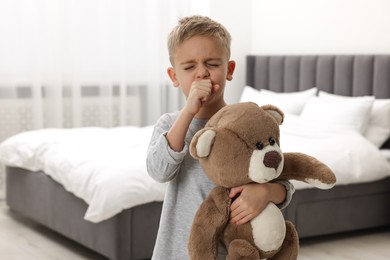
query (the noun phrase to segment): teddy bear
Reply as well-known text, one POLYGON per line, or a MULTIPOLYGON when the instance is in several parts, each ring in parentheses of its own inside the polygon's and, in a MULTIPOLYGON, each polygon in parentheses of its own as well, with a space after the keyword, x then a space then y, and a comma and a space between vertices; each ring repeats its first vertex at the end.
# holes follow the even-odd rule
POLYGON ((312 156, 301 153, 283 153, 280 147, 280 131, 279 126, 283 123, 284 115, 280 109, 272 105, 259 106, 251 102, 228 105, 221 109, 206 123, 205 127, 195 134, 190 145, 190 154, 199 161, 206 175, 216 186, 208 195, 200 206, 194 218, 189 237, 188 248, 190 259, 197 259, 201 260, 218 259, 218 245, 220 241, 226 246, 228 253, 227 259, 277 259, 288 260, 297 258, 299 246, 299 240, 297 232, 293 224, 285 220, 281 211, 275 204, 269 203, 265 209, 248 223, 239 225, 229 223, 230 207, 232 200, 229 196, 229 188, 251 183, 264 183, 277 180, 297 180, 305 182, 321 189, 330 189, 336 184, 336 177, 330 168, 312 156))

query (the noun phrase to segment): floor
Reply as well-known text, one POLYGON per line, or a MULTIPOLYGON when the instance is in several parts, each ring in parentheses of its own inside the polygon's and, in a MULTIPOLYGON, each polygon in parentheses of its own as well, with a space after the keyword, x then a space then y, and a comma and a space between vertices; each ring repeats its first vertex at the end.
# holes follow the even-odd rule
MULTIPOLYGON (((66 260, 70 259, 75 260, 104 260, 105 258, 50 230, 25 218, 14 212, 10 211, 3 200, 0 200, 0 259, 13 260, 29 259, 30 260, 66 260)), ((390 259, 390 228, 352 233, 345 235, 331 236, 320 238, 301 241, 299 260, 327 260, 331 259, 338 260, 364 260, 368 259, 381 260, 390 259)))
POLYGON ((347 260, 386 260, 390 259, 390 227, 386 228, 383 228, 350 233, 341 235, 335 235, 318 238, 313 238, 301 241, 300 246, 299 260, 347 260))
POLYGON ((9 260, 23 260, 27 259, 32 260, 105 260, 107 259, 70 240, 34 222, 29 220, 14 212, 11 212, 2 199, 0 202, 0 259, 9 260))

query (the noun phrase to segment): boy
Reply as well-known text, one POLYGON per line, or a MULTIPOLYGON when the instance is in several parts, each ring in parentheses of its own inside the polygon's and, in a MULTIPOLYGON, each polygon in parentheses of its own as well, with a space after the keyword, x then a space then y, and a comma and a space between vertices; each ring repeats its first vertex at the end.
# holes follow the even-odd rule
MULTIPOLYGON (((161 116, 155 126, 147 154, 147 166, 150 176, 160 182, 169 182, 164 201, 157 239, 152 259, 188 259, 187 244, 192 221, 199 206, 214 186, 204 173, 198 161, 192 158, 188 151, 188 147, 194 134, 204 126, 209 118, 226 105, 224 98, 224 89, 226 80, 232 80, 235 64, 230 58, 230 47, 231 37, 229 33, 223 26, 207 17, 199 16, 192 16, 181 19, 168 37, 168 49, 172 67, 168 68, 168 74, 174 86, 180 88, 186 98, 186 103, 182 110, 161 116)), ((232 198, 239 194, 238 198, 231 204, 231 223, 242 224, 248 222, 262 211, 266 206, 270 202, 284 206, 289 203, 293 189, 290 183, 249 184, 231 189, 230 196, 232 198)), ((226 249, 220 246, 219 250, 220 258, 226 255, 226 249)))

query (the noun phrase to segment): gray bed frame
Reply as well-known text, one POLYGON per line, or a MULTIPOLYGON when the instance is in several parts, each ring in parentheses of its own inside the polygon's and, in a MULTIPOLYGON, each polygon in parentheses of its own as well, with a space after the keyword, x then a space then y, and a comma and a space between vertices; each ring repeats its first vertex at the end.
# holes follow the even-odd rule
POLYGON ((107 220, 98 223, 94 223, 84 220, 83 217, 87 209, 87 204, 82 200, 76 197, 71 193, 67 192, 63 187, 46 174, 42 172, 30 172, 24 169, 12 167, 6 167, 6 202, 11 209, 85 246, 110 259, 116 259, 120 260, 131 259, 147 259, 151 258, 158 228, 162 204, 161 202, 154 202, 134 207, 126 210, 107 220))
MULTIPOLYGON (((6 167, 6 202, 10 208, 91 249, 110 259, 147 259, 151 257, 157 232, 162 204, 161 202, 154 202, 128 209, 105 221, 96 224, 84 220, 83 216, 87 208, 87 204, 67 191, 43 172, 32 173, 20 168, 6 167)), ((286 92, 304 90, 315 86, 322 90, 332 93, 349 96, 374 95, 379 98, 390 98, 390 55, 339 55, 335 56, 247 56, 247 84, 257 89, 267 89, 280 92, 286 92)), ((284 212, 286 218, 294 222, 301 238, 390 225, 390 178, 376 182, 341 186, 326 191, 315 189, 297 190, 290 205, 284 212)), ((383 146, 390 149, 390 140, 383 146)))

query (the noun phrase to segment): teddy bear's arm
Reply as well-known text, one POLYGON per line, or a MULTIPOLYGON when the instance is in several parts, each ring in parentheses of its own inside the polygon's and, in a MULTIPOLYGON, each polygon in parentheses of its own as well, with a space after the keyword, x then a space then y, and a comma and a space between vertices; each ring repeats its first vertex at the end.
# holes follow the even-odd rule
POLYGON ((284 153, 284 165, 283 170, 281 174, 278 179, 292 180, 291 179, 302 181, 310 184, 318 188, 323 189, 327 189, 331 188, 335 185, 336 181, 336 177, 332 170, 326 165, 315 158, 311 156, 301 153, 284 153))
POLYGON ((206 259, 218 259, 218 243, 224 229, 229 220, 230 212, 230 199, 228 195, 228 191, 226 188, 216 187, 210 193, 200 206, 193 221, 188 246, 189 254, 191 260, 197 259, 201 260, 206 259))

